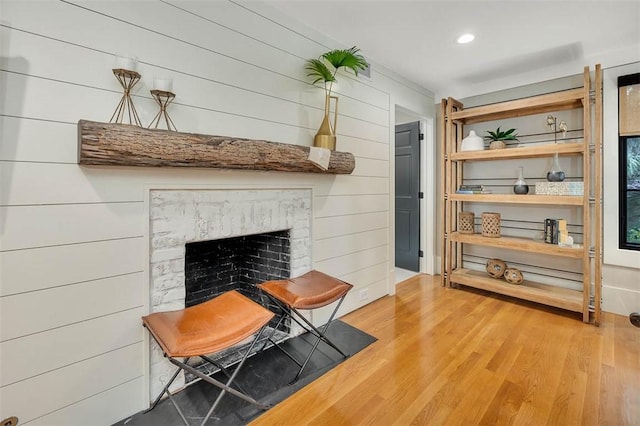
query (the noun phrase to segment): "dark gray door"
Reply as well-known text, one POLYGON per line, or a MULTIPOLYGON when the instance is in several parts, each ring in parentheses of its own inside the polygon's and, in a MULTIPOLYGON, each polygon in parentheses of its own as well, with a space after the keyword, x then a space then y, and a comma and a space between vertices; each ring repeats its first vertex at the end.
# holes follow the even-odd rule
POLYGON ((419 122, 397 125, 395 131, 395 265, 401 268, 419 272, 419 218, 420 138, 419 122))

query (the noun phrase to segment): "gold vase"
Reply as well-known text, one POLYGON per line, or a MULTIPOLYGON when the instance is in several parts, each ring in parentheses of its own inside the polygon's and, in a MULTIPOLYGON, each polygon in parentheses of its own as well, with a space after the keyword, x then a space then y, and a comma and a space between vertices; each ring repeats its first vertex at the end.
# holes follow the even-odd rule
POLYGON ((331 150, 335 150, 336 144, 336 133, 335 133, 337 124, 338 104, 338 97, 334 96, 326 95, 324 117, 320 127, 314 138, 314 146, 317 147, 326 148, 331 150), (331 99, 335 99, 335 104, 333 126, 329 118, 330 108, 330 103, 331 99))

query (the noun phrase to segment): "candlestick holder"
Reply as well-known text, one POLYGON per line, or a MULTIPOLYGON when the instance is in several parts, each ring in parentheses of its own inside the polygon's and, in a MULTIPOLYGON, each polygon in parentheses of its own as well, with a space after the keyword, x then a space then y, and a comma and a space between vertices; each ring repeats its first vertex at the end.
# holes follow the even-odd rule
POLYGON ((160 121, 163 116, 168 130, 177 131, 177 129, 175 125, 167 112, 167 108, 169 104, 173 101, 175 97, 174 93, 168 91, 158 90, 151 90, 150 92, 152 96, 156 101, 160 108, 160 110, 153 119, 148 127, 154 126, 157 130, 160 121))
POLYGON ((123 123, 125 115, 127 115, 129 120, 129 124, 133 124, 142 127, 142 125, 132 100, 131 96, 131 92, 133 88, 141 78, 141 76, 138 72, 120 68, 112 69, 114 75, 122 86, 123 90, 123 95, 109 122, 113 123, 115 118, 115 123, 123 123))
MULTIPOLYGON (((559 163, 559 157, 557 152, 554 153, 553 162, 551 168, 547 173, 547 180, 550 182, 560 182, 564 181, 565 177, 565 173, 561 167, 559 163)), ((565 140, 568 127, 565 121, 563 120, 557 125, 557 117, 550 115, 548 115, 546 120, 547 124, 554 135, 554 144, 557 144, 557 133, 562 131, 563 135, 563 139, 565 140)))

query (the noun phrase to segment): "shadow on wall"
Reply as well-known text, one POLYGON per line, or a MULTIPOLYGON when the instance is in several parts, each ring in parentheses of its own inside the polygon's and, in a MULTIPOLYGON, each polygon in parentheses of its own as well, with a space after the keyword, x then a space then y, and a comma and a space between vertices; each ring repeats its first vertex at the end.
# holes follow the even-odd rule
MULTIPOLYGON (((7 205, 9 198, 8 192, 11 187, 11 176, 13 176, 13 161, 16 157, 18 143, 20 139, 20 121, 17 117, 22 117, 25 92, 25 78, 14 78, 22 74, 27 76, 29 69, 27 60, 22 57, 14 57, 0 56, 0 78, 0 125, 0 159, 3 163, 0 173, 0 205, 7 205)), ((0 38, 0 51, 9 52, 10 33, 0 38)), ((0 233, 4 234, 6 215, 2 214, 0 218, 0 233)))

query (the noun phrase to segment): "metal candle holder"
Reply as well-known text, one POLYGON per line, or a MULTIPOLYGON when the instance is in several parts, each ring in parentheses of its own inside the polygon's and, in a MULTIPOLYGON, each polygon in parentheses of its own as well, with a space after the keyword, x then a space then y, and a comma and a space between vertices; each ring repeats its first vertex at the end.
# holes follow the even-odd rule
POLYGON ((123 88, 123 95, 109 122, 114 122, 115 117, 115 123, 123 123, 126 111, 128 113, 129 123, 142 127, 142 125, 132 100, 131 96, 131 92, 136 83, 140 80, 141 76, 138 72, 120 68, 111 70, 123 88))
POLYGON ((169 104, 173 101, 175 97, 174 93, 168 91, 158 90, 151 90, 150 92, 153 98, 155 99, 159 106, 160 110, 153 119, 148 127, 150 129, 153 125, 156 130, 162 117, 164 117, 165 122, 168 130, 177 131, 177 129, 167 112, 167 108, 169 104))

